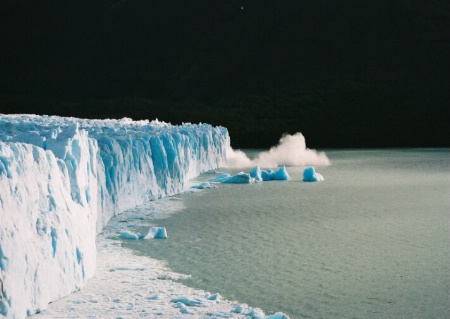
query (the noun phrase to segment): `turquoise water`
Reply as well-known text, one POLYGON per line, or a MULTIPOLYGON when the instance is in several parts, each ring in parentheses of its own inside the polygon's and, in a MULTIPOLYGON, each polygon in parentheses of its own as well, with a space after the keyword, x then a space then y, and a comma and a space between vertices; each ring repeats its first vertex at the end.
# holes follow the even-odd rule
MULTIPOLYGON (((276 181, 242 185, 219 184, 219 188, 179 195, 184 207, 166 218, 152 221, 154 225, 166 227, 169 236, 168 240, 123 241, 123 245, 156 259, 166 260, 170 268, 178 272, 192 275, 182 283, 212 292, 218 292, 226 298, 262 308, 266 313, 281 311, 293 318, 449 318, 449 266, 450 158, 448 149, 417 149, 411 150, 331 150, 326 152, 332 163, 329 167, 315 167, 326 179, 318 184, 301 182, 303 167, 288 167, 291 181, 276 181)), ((198 180, 207 180, 212 175, 201 175, 198 180)), ((243 170, 223 170, 233 173, 243 170)))

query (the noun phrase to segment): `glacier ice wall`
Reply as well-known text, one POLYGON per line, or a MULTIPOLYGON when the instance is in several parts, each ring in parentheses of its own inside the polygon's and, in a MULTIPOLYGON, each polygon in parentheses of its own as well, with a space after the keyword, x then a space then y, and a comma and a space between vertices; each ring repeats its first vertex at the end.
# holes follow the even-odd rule
POLYGON ((95 238, 111 217, 146 201, 176 194, 188 188, 188 180, 204 171, 219 167, 224 163, 229 137, 226 129, 205 124, 186 124, 175 126, 159 121, 105 120, 91 120, 50 116, 24 115, 0 115, 0 278, 3 288, 0 292, 0 314, 9 318, 21 318, 44 309, 48 303, 82 288, 95 271, 95 238))

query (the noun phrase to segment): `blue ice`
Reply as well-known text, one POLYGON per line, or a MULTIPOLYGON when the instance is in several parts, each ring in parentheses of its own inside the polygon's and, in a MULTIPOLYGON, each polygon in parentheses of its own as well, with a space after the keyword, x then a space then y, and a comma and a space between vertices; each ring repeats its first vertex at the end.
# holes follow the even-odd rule
POLYGON ((217 183, 223 182, 223 181, 228 179, 231 175, 227 173, 224 173, 214 178, 210 179, 209 178, 209 182, 219 182, 217 183))
POLYGON ((191 186, 191 188, 198 189, 205 189, 216 188, 217 186, 210 184, 212 183, 206 182, 202 182, 202 183, 191 186))
POLYGON ((167 231, 165 227, 151 227, 148 231, 146 235, 145 234, 144 239, 149 239, 154 238, 165 239, 169 236, 167 236, 167 231))
POLYGON ((236 175, 230 177, 223 181, 222 182, 222 183, 241 184, 246 184, 250 183, 254 180, 249 174, 242 172, 241 172, 236 175))
POLYGON ((273 173, 274 171, 271 169, 267 169, 269 170, 262 170, 261 174, 263 181, 270 181, 273 173))
POLYGON ((281 167, 276 171, 271 170, 273 169, 261 170, 259 166, 255 166, 249 173, 241 172, 233 176, 229 176, 229 174, 224 174, 214 179, 210 179, 210 181, 215 181, 223 183, 244 184, 255 182, 277 180, 290 180, 290 177, 285 167, 281 167))
POLYGON ((122 231, 119 236, 120 238, 129 239, 139 239, 140 236, 139 235, 129 231, 122 231))
POLYGON ((290 177, 286 170, 285 166, 281 167, 276 171, 271 174, 272 180, 289 180, 290 178, 290 177))
POLYGON ((290 180, 290 177, 284 165, 283 167, 281 167, 276 171, 270 170, 272 169, 267 170, 263 170, 261 174, 263 181, 278 180, 290 180))
POLYGON ((303 176, 303 181, 308 182, 312 182, 323 181, 324 179, 324 177, 320 174, 315 172, 315 171, 314 167, 307 167, 304 169, 303 176))
POLYGON ((250 172, 250 176, 254 178, 254 180, 260 182, 258 181, 263 181, 262 174, 262 172, 259 166, 255 166, 250 172))

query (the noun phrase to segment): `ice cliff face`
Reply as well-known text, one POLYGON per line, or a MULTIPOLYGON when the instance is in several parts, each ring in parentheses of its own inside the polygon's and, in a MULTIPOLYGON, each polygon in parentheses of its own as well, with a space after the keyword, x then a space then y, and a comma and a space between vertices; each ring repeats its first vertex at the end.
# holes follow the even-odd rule
POLYGON ((204 124, 175 126, 157 121, 107 120, 84 120, 80 119, 29 115, 0 115, 0 289, 0 315, 10 318, 21 318, 44 309, 48 303, 83 287, 95 271, 95 238, 111 217, 146 201, 179 193, 187 187, 188 180, 204 171, 221 166, 225 160, 226 146, 230 143, 227 129, 204 124))

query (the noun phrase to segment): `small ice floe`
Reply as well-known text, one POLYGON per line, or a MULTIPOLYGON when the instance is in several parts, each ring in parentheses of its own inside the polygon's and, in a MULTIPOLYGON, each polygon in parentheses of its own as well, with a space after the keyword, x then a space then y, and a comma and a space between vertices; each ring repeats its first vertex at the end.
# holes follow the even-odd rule
POLYGON ((119 236, 120 238, 129 239, 138 239, 140 238, 139 234, 136 234, 132 232, 128 231, 122 231, 119 236))
POLYGON ((236 175, 230 177, 221 182, 223 183, 240 184, 247 184, 253 182, 254 180, 249 174, 242 172, 241 172, 236 175))
POLYGON ((136 239, 134 240, 141 239, 151 239, 156 238, 165 239, 168 237, 167 234, 165 227, 151 227, 145 235, 140 233, 135 233, 128 231, 121 231, 119 235, 119 238, 128 239, 136 239))
POLYGON ((244 307, 241 305, 237 305, 232 311, 232 312, 237 313, 238 313, 238 314, 243 312, 244 311, 244 307))
POLYGON ((266 317, 264 313, 261 309, 257 308, 256 309, 252 309, 247 313, 245 314, 247 317, 261 319, 265 319, 266 317))
POLYGON ((214 178, 210 179, 209 178, 209 182, 216 182, 220 183, 229 178, 231 175, 227 173, 224 173, 214 178))
MULTIPOLYGON (((290 180, 290 177, 287 171, 285 166, 281 167, 275 171, 271 169, 263 170, 258 166, 256 166, 248 172, 250 173, 240 172, 232 177, 229 173, 224 173, 216 177, 208 180, 212 183, 246 184, 250 184, 249 183, 266 181, 277 180, 290 180)), ((202 184, 199 185, 192 188, 198 188, 202 187, 202 184)))
POLYGON ((304 169, 303 176, 303 181, 308 182, 312 182, 323 181, 324 179, 324 177, 320 174, 316 172, 315 171, 314 167, 307 167, 304 169))
POLYGON ((285 314, 281 312, 278 312, 272 315, 266 316, 265 319, 289 319, 289 317, 285 314))
POLYGON ((272 169, 268 169, 266 170, 262 170, 261 174, 263 182, 264 181, 269 181, 273 178, 271 178, 274 172, 272 169))
POLYGON ((289 174, 288 174, 285 166, 282 167, 281 167, 276 171, 271 170, 271 169, 262 171, 261 174, 263 181, 278 180, 290 180, 290 178, 289 174))
POLYGON ((255 166, 249 173, 251 177, 253 177, 256 182, 258 182, 263 181, 262 174, 262 172, 259 166, 255 166))
POLYGON ((220 301, 221 297, 219 293, 216 293, 212 294, 208 294, 205 296, 207 300, 214 301, 218 301, 216 302, 220 301))
POLYGON ((151 300, 156 300, 160 299, 160 294, 154 294, 149 296, 148 296, 144 299, 151 300))
POLYGON ((213 185, 208 182, 202 182, 202 183, 195 185, 191 186, 191 188, 198 189, 206 189, 217 188, 217 186, 213 185))
POLYGON ((183 304, 187 306, 193 306, 198 307, 203 305, 203 303, 201 299, 195 298, 195 299, 182 296, 183 297, 174 298, 170 301, 173 303, 179 303, 183 304))
POLYGON ((167 236, 167 232, 165 227, 151 227, 143 238, 144 239, 149 239, 156 238, 165 239, 169 236, 167 236))

